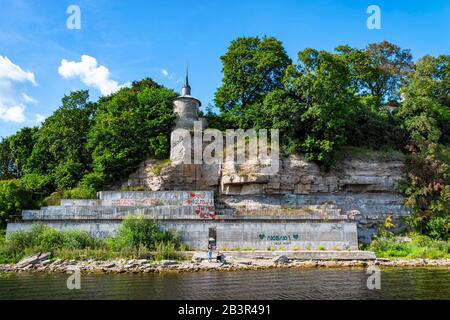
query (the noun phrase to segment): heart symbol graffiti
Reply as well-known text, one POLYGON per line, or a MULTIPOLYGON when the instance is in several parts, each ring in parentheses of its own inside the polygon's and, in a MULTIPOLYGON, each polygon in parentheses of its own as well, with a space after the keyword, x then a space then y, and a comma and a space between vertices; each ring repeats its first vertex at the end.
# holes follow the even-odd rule
POLYGON ((259 238, 260 240, 264 240, 265 239, 265 235, 263 234, 259 234, 259 238))
POLYGON ((299 239, 299 235, 298 234, 294 234, 293 236, 294 240, 298 240, 299 239))

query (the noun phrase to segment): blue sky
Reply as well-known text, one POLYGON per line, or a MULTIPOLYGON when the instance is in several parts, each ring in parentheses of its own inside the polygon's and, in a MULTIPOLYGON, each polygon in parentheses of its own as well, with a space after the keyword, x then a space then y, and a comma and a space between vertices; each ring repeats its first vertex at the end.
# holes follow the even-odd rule
POLYGON ((331 50, 342 43, 361 48, 370 43, 388 40, 402 47, 411 49, 415 59, 426 54, 450 54, 450 1, 441 0, 415 1, 372 1, 356 0, 352 1, 252 0, 181 0, 69 0, 0 0, 0 136, 10 135, 22 127, 36 125, 59 106, 61 97, 72 90, 89 89, 93 100, 102 93, 148 76, 168 87, 180 90, 186 63, 190 65, 190 80, 194 95, 206 105, 212 103, 215 91, 222 79, 220 56, 225 53, 230 41, 240 36, 274 36, 282 41, 289 55, 295 62, 297 52, 307 47, 331 50), (367 7, 374 4, 381 8, 382 30, 370 30, 366 27, 367 7), (66 12, 69 5, 78 5, 81 10, 81 30, 69 30, 65 24, 69 16, 66 12), (81 62, 83 55, 88 56, 81 62))

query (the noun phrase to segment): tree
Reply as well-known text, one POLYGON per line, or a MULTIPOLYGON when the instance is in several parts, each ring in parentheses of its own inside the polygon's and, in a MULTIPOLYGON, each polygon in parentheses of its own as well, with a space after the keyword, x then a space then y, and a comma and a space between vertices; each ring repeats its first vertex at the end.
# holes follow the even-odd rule
POLYGON ((0 142, 0 180, 4 180, 15 179, 19 177, 18 169, 15 165, 11 150, 10 142, 10 138, 3 138, 0 142))
POLYGON ((5 227, 7 222, 14 216, 19 216, 22 209, 26 208, 33 209, 34 203, 32 200, 31 193, 24 188, 21 184, 19 180, 4 180, 0 182, 0 228, 5 227))
POLYGON ((450 119, 450 56, 443 56, 437 57, 425 56, 417 62, 416 70, 409 78, 408 85, 404 86, 401 90, 405 100, 399 109, 397 116, 403 120, 403 124, 406 129, 414 140, 425 140, 437 143, 441 138, 447 138, 450 119))
POLYGON ((350 70, 353 84, 356 93, 360 94, 366 97, 366 101, 369 105, 378 109, 385 103, 392 101, 399 101, 398 90, 403 84, 405 80, 412 71, 414 66, 410 50, 405 50, 384 40, 383 42, 370 44, 363 50, 352 48, 348 46, 341 46, 335 49, 348 63, 350 70))
POLYGON ((89 97, 88 91, 76 91, 67 96, 62 99, 62 105, 53 115, 46 119, 41 128, 36 135, 36 139, 29 162, 29 173, 51 176, 57 189, 65 189, 75 187, 78 182, 85 173, 89 170, 91 161, 90 155, 86 148, 87 139, 87 135, 92 122, 92 116, 95 111, 96 105, 88 101, 89 97))
POLYGON ((346 126, 352 118, 356 101, 352 90, 349 70, 344 59, 338 55, 323 51, 319 51, 312 49, 306 49, 298 54, 299 64, 289 68, 286 74, 285 85, 287 90, 291 91, 297 98, 299 102, 304 104, 304 111, 299 118, 303 134, 301 148, 305 153, 306 159, 317 161, 326 169, 336 161, 336 149, 346 142, 346 126))
POLYGON ((286 68, 292 63, 284 49, 281 42, 274 38, 270 37, 244 37, 233 40, 226 54, 221 57, 223 65, 222 71, 224 75, 222 81, 222 85, 218 89, 215 96, 215 102, 222 112, 226 112, 231 111, 238 112, 242 110, 256 102, 261 101, 266 94, 274 90, 283 88, 282 79, 286 68))
POLYGON ((29 162, 34 145, 35 144, 36 136, 39 130, 38 127, 28 128, 30 127, 25 127, 20 130, 15 134, 13 136, 9 137, 9 141, 11 150, 11 154, 18 172, 19 177, 23 175, 29 168, 29 162))
POLYGON ((29 159, 34 145, 35 136, 38 131, 38 127, 30 128, 26 127, 23 128, 13 135, 7 138, 2 139, 0 143, 0 180, 16 179, 21 177, 28 166, 29 159))
POLYGON ((89 132, 88 148, 92 152, 93 166, 93 172, 83 178, 84 183, 98 188, 105 183, 116 181, 125 177, 136 169, 137 165, 151 155, 162 159, 168 156, 170 147, 170 135, 174 121, 176 117, 172 109, 172 100, 177 96, 175 92, 155 84, 150 78, 133 84, 131 88, 124 88, 106 99, 100 100, 94 124, 89 132))
POLYGON ((408 147, 410 154, 407 164, 407 178, 403 187, 406 205, 412 209, 414 215, 409 218, 409 223, 418 230, 435 238, 449 240, 450 222, 450 185, 449 146, 444 144, 447 140, 450 117, 450 100, 449 96, 450 88, 450 56, 443 56, 437 57, 425 56, 417 62, 416 70, 410 77, 408 83, 402 90, 405 99, 400 108, 397 115, 403 122, 404 128, 408 131, 411 140, 408 147))
POLYGON ((301 150, 301 144, 305 135, 301 121, 301 116, 305 111, 305 105, 290 93, 285 90, 278 89, 273 91, 265 96, 264 100, 260 103, 255 103, 246 110, 246 116, 247 124, 240 123, 240 128, 247 128, 252 127, 256 129, 280 129, 280 134, 282 151, 286 154, 291 154, 301 150))

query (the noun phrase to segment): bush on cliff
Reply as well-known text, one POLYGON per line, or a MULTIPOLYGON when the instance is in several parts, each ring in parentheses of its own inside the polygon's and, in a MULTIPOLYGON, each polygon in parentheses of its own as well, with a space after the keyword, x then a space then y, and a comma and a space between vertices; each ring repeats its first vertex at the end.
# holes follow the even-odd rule
POLYGON ((0 229, 6 227, 7 222, 14 217, 19 217, 22 209, 30 208, 30 209, 34 206, 34 202, 32 199, 32 194, 24 188, 23 184, 18 180, 7 180, 5 181, 0 181, 0 229))
POLYGON ((92 165, 93 171, 83 179, 83 184, 95 187, 107 183, 115 182, 127 176, 135 170, 137 165, 150 156, 161 158, 168 157, 170 146, 170 135, 175 117, 172 107, 172 100, 176 97, 176 93, 157 84, 150 79, 134 82, 131 88, 124 88, 113 95, 100 99, 94 123, 90 130, 87 145, 92 155, 92 165))
POLYGON ((411 140, 408 148, 410 155, 407 165, 407 178, 403 185, 403 191, 406 205, 413 210, 413 216, 407 220, 417 231, 437 239, 448 240, 450 236, 450 148, 448 144, 450 116, 450 101, 448 93, 450 88, 450 56, 443 56, 435 57, 425 56, 417 62, 416 69, 409 78, 407 84, 401 89, 405 99, 398 111, 398 116, 402 121, 404 129, 409 133, 411 140))

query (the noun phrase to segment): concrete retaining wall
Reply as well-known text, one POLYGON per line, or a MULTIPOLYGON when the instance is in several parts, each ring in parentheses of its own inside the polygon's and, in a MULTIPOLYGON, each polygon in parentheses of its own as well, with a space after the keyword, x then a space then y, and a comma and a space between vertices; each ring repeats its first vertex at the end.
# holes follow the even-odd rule
MULTIPOLYGON (((181 236, 184 242, 191 248, 197 250, 206 249, 211 229, 216 229, 218 250, 245 249, 265 250, 272 249, 310 250, 319 249, 334 250, 357 249, 357 231, 355 223, 320 223, 300 222, 264 221, 257 222, 241 221, 160 221, 161 227, 166 230, 176 230, 181 236)), ((116 233, 120 225, 121 221, 78 221, 69 220, 65 221, 48 221, 44 224, 59 230, 84 230, 99 238, 104 238, 112 236, 116 233)), ((31 221, 22 223, 9 223, 7 231, 9 233, 21 230, 29 230, 32 225, 31 221)))

